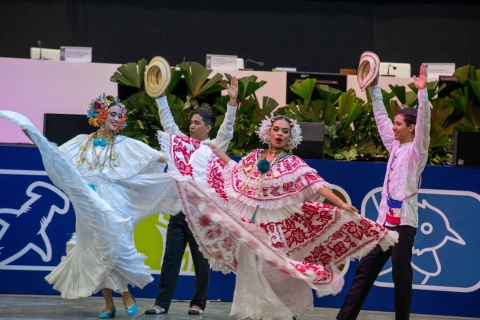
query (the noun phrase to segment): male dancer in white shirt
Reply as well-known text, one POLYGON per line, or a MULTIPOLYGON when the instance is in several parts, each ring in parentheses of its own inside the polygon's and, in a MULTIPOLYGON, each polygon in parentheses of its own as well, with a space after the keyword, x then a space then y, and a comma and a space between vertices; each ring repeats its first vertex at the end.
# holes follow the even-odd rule
POLYGON ((384 145, 390 154, 383 186, 382 198, 378 215, 377 222, 399 233, 399 242, 384 253, 378 246, 373 250, 358 263, 352 285, 342 307, 337 316, 337 320, 356 319, 371 287, 388 259, 392 257, 392 273, 394 285, 395 319, 400 320, 409 319, 412 294, 412 282, 413 274, 411 265, 412 249, 418 223, 418 204, 417 193, 420 186, 419 182, 428 158, 430 123, 430 111, 426 81, 426 67, 422 64, 419 77, 413 76, 414 83, 418 89, 418 111, 414 108, 406 108, 399 111, 392 122, 389 118, 383 103, 381 90, 378 84, 378 76, 371 84, 369 91, 372 98, 374 115, 379 132, 384 145))
MULTIPOLYGON (((153 307, 144 312, 148 315, 167 313, 173 297, 180 270, 182 259, 187 242, 190 246, 190 250, 195 269, 195 278, 194 296, 190 303, 189 315, 201 315, 206 306, 210 269, 209 263, 199 251, 198 246, 185 220, 185 216, 182 212, 171 217, 167 229, 165 251, 159 283, 159 291, 153 307)), ((230 98, 224 120, 218 131, 216 138, 211 141, 225 153, 233 136, 233 127, 235 120, 237 105, 238 83, 237 77, 233 77, 227 91, 230 98)), ((201 141, 210 141, 209 134, 215 123, 215 116, 211 110, 206 108, 198 108, 194 113, 190 121, 189 132, 191 137, 201 141)), ((171 134, 182 134, 171 113, 166 97, 162 96, 156 99, 159 110, 160 121, 164 131, 171 134)))

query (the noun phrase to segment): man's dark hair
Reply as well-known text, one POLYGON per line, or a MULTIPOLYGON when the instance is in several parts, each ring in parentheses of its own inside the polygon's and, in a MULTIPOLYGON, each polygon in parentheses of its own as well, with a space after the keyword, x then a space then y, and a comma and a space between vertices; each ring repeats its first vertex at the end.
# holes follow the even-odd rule
MULTIPOLYGON (((403 115, 405 123, 406 123, 407 127, 413 124, 416 125, 417 115, 417 109, 415 108, 410 107, 406 108, 399 110, 397 114, 399 114, 403 115)), ((414 129, 413 134, 415 134, 415 130, 414 129)))
POLYGON ((216 120, 216 116, 212 111, 211 109, 205 107, 201 107, 197 109, 196 109, 192 115, 198 114, 202 119, 207 127, 209 124, 213 130, 216 120))

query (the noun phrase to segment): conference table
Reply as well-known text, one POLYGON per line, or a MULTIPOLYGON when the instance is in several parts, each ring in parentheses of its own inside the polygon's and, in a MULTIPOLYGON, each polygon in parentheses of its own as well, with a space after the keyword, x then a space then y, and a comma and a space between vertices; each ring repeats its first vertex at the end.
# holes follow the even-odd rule
MULTIPOLYGON (((116 64, 92 63, 79 63, 58 61, 6 58, 0 58, 0 98, 0 109, 12 110, 26 115, 38 129, 43 130, 44 113, 75 114, 86 114, 89 103, 101 93, 116 95, 118 91, 118 83, 111 82, 110 78, 120 65, 116 64)), ((211 75, 218 73, 225 75, 226 73, 240 77, 253 75, 258 77, 258 81, 266 81, 265 85, 255 93, 261 102, 264 96, 272 97, 281 106, 286 105, 286 95, 288 88, 286 72, 244 71, 231 71, 213 70, 211 75)), ((6 120, 0 119, 0 143, 30 143, 20 129, 6 120)), ((411 78, 381 77, 379 83, 382 88, 389 90, 388 84, 405 86, 412 81, 411 78)), ((355 75, 347 75, 347 89, 353 88, 359 98, 366 99, 365 92, 360 92, 355 75)))

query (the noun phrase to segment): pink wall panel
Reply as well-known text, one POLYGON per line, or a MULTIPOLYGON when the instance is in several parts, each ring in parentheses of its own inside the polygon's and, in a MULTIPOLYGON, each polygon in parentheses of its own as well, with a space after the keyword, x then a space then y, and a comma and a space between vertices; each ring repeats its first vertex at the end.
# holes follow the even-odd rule
MULTIPOLYGON (((42 60, 0 58, 0 110, 12 110, 26 115, 39 130, 43 132, 43 118, 45 113, 86 114, 89 102, 103 92, 116 95, 118 91, 116 83, 110 82, 110 77, 120 65, 113 64, 83 63, 62 62, 42 60)), ((8 121, 0 118, 0 143, 31 143, 19 128, 8 121)))

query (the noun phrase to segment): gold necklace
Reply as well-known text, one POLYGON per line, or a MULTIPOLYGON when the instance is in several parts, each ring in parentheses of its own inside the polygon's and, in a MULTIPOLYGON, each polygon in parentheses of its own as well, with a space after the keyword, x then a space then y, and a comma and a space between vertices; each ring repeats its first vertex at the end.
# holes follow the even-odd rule
POLYGON ((93 142, 98 138, 98 133, 95 133, 90 136, 85 145, 79 147, 81 152, 80 156, 76 158, 77 165, 81 165, 86 162, 89 171, 92 170, 100 169, 100 174, 105 168, 107 161, 109 161, 109 165, 113 170, 113 166, 118 167, 120 164, 118 160, 118 154, 116 154, 116 150, 114 147, 116 136, 112 135, 108 138, 105 145, 98 145, 93 142), (90 162, 86 154, 91 147, 92 151, 92 162, 90 162), (99 152, 97 152, 97 147, 101 148, 99 152))
MULTIPOLYGON (((80 165, 86 162, 88 166, 88 170, 96 170, 99 166, 100 173, 104 170, 106 162, 109 160, 108 164, 112 172, 116 174, 118 178, 115 182, 119 184, 125 179, 116 172, 115 167, 120 166, 119 157, 116 149, 114 145, 116 141, 116 135, 113 134, 108 140, 106 147, 103 147, 97 155, 96 145, 93 143, 94 139, 98 137, 97 133, 94 133, 87 141, 87 143, 79 148, 81 152, 80 156, 76 158, 76 162, 80 165), (92 150, 92 163, 89 162, 86 153, 91 146, 92 150), (104 154, 102 165, 98 166, 100 162, 100 158, 103 152, 104 154)), ((136 187, 129 185, 132 190, 136 190, 136 187)))

